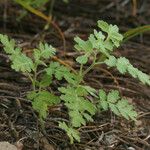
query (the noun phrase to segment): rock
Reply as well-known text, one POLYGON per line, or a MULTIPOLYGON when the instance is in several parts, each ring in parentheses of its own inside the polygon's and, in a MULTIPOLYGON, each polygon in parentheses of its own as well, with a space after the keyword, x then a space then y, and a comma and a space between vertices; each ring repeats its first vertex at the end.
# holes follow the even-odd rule
POLYGON ((13 145, 8 142, 0 142, 0 150, 18 150, 17 147, 13 145))

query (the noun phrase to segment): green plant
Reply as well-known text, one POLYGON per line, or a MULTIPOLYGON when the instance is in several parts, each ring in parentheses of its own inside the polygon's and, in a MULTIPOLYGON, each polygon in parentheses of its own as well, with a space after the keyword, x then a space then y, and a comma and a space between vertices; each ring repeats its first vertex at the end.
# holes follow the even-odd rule
MULTIPOLYGON (((45 6, 49 1, 51 5, 52 2, 52 4, 56 1, 54 0, 15 0, 13 1, 19 4, 24 4, 21 6, 28 5, 34 8, 40 9, 44 7, 45 7, 45 6)), ((61 0, 65 3, 68 3, 70 1, 68 0, 61 0)))
POLYGON ((150 31, 150 25, 146 25, 142 26, 131 29, 124 33, 124 37, 123 42, 125 42, 132 38, 136 36, 144 33, 150 31))
POLYGON ((32 59, 28 57, 23 53, 22 53, 21 49, 15 46, 15 40, 9 40, 6 35, 0 35, 0 40, 4 47, 5 52, 9 55, 9 57, 12 62, 11 67, 17 71, 21 71, 27 76, 28 76, 32 83, 33 91, 28 92, 27 97, 32 101, 32 105, 35 110, 38 111, 40 119, 43 122, 47 115, 48 110, 48 106, 60 103, 61 100, 67 108, 70 121, 69 123, 59 122, 59 127, 66 131, 71 143, 75 140, 80 141, 80 137, 79 133, 78 128, 85 124, 89 121, 93 121, 93 117, 100 109, 105 111, 110 110, 115 114, 122 117, 136 121, 137 114, 132 105, 131 106, 125 98, 121 98, 118 91, 114 90, 110 91, 107 95, 103 89, 99 89, 99 93, 93 88, 89 86, 84 82, 84 78, 87 73, 93 69, 95 65, 105 64, 109 67, 116 67, 120 73, 124 74, 127 73, 131 74, 131 76, 138 79, 145 84, 150 85, 150 77, 146 74, 135 68, 130 64, 129 60, 123 57, 117 58, 113 56, 113 52, 114 48, 119 47, 124 37, 119 33, 119 28, 115 25, 110 25, 103 21, 98 21, 98 27, 102 30, 100 31, 94 30, 94 33, 89 36, 88 40, 84 41, 78 37, 75 38, 75 48, 78 52, 82 52, 82 55, 78 56, 76 60, 80 65, 80 69, 76 71, 76 73, 73 72, 68 68, 56 62, 50 61, 51 57, 55 55, 55 49, 51 46, 44 44, 40 43, 38 48, 34 49, 32 59), (56 97, 55 92, 49 92, 46 87, 50 86, 53 82, 54 78, 58 80, 66 80, 65 86, 59 87, 58 90, 61 95, 56 97), (89 67, 83 67, 89 62, 87 61, 92 58, 92 62, 89 67), (49 63, 44 63, 47 59, 49 63), (99 54, 101 56, 99 59, 99 54))

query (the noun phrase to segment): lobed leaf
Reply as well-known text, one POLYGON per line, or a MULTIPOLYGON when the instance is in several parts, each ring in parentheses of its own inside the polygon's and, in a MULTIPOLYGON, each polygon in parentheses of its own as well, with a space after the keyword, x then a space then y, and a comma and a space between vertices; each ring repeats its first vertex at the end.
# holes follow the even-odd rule
POLYGON ((42 119, 45 119, 47 115, 48 107, 49 106, 56 104, 58 104, 60 101, 59 97, 58 97, 51 93, 47 91, 41 91, 37 92, 37 93, 33 91, 33 92, 28 93, 27 98, 31 100, 32 100, 32 107, 39 113, 39 117, 42 119))
POLYGON ((88 100, 83 97, 88 94, 83 90, 83 87, 80 87, 84 93, 85 94, 81 94, 81 93, 78 88, 68 87, 67 88, 61 87, 63 88, 59 88, 59 90, 62 94, 60 98, 64 101, 69 111, 69 115, 71 119, 71 125, 74 127, 80 127, 81 125, 85 125, 86 121, 90 120, 88 119, 93 120, 87 116, 93 116, 95 114, 96 110, 96 109, 95 105, 88 100))
POLYGON ((66 67, 62 65, 61 65, 57 62, 51 62, 48 68, 46 68, 46 73, 51 76, 54 75, 56 79, 61 80, 64 78, 67 79, 65 80, 69 82, 67 83, 76 84, 77 80, 77 76, 75 74, 71 73, 69 69, 66 67))
POLYGON ((111 103, 116 103, 120 97, 119 94, 120 93, 116 90, 112 90, 112 91, 108 93, 107 97, 107 101, 111 103))
POLYGON ((33 70, 34 66, 32 59, 26 56, 26 55, 22 53, 17 55, 12 56, 14 55, 10 56, 10 57, 12 61, 12 63, 11 68, 14 69, 14 70, 20 72, 18 71, 25 72, 31 72, 33 70))
POLYGON ((15 49, 15 40, 11 39, 9 39, 7 35, 4 35, 0 34, 0 42, 3 44, 5 52, 8 54, 13 54, 15 49))
POLYGON ((81 55, 83 56, 78 56, 76 59, 77 62, 81 64, 86 64, 88 60, 88 57, 85 55, 81 55))
POLYGON ((75 47, 78 51, 82 51, 89 52, 93 50, 93 49, 92 45, 90 41, 85 41, 78 37, 75 37, 74 40, 76 42, 75 47))
POLYGON ((134 67, 132 66, 134 65, 130 64, 129 60, 124 57, 122 57, 118 58, 118 59, 113 56, 109 56, 109 58, 105 60, 105 64, 106 64, 110 67, 116 67, 120 73, 125 74, 125 73, 129 73, 132 77, 137 78, 144 84, 150 85, 150 76, 146 74, 134 67))
POLYGON ((137 116, 137 114, 135 110, 134 112, 133 106, 129 104, 127 100, 122 98, 122 99, 120 98, 119 93, 117 90, 113 90, 111 91, 106 95, 105 91, 104 90, 100 90, 99 93, 99 105, 102 106, 100 107, 106 111, 106 109, 107 111, 109 107, 111 111, 118 116, 122 116, 128 120, 131 119, 135 121, 137 116))
POLYGON ((65 130, 67 134, 70 139, 70 143, 73 144, 74 140, 74 139, 78 141, 79 143, 80 141, 80 139, 79 132, 71 127, 67 126, 65 122, 59 122, 59 127, 64 130, 65 130))

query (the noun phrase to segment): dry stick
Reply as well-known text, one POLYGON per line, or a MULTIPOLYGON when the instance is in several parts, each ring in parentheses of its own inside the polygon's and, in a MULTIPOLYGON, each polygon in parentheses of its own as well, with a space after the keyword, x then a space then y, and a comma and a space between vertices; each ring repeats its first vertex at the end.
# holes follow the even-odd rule
POLYGON ((133 5, 133 9, 132 14, 134 16, 136 16, 137 12, 137 0, 132 0, 133 5))
POLYGON ((116 136, 116 138, 127 145, 129 145, 129 144, 133 147, 137 149, 135 150, 142 150, 142 149, 131 142, 129 142, 125 140, 118 136, 116 136))
POLYGON ((120 137, 133 141, 144 145, 148 147, 149 148, 150 148, 150 144, 142 139, 138 138, 134 139, 136 138, 132 138, 127 136, 121 135, 120 137))

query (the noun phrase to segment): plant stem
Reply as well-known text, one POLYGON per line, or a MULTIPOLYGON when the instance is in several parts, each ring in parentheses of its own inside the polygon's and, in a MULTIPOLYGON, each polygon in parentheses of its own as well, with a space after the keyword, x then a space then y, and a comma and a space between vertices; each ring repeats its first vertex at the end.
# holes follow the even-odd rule
MULTIPOLYGON (((52 13, 55 1, 56 0, 51 0, 50 4, 49 15, 49 19, 50 17, 52 21, 52 13)), ((49 23, 48 21, 44 28, 44 30, 48 30, 50 25, 50 21, 49 23)))
POLYGON ((94 57, 93 62, 83 73, 83 77, 84 76, 95 66, 96 60, 96 55, 98 54, 94 53, 94 57))
POLYGON ((83 64, 81 64, 80 67, 79 75, 82 76, 83 68, 83 64))
POLYGON ((34 73, 33 82, 34 80, 33 85, 33 90, 35 91, 36 90, 36 86, 37 76, 37 64, 34 70, 34 73))
POLYGON ((32 83, 33 89, 35 92, 35 81, 27 71, 27 74, 32 83))

